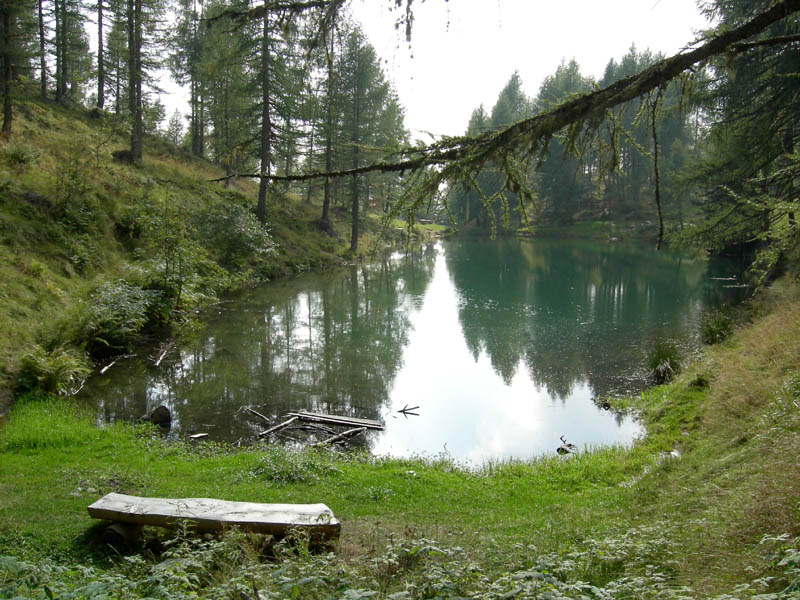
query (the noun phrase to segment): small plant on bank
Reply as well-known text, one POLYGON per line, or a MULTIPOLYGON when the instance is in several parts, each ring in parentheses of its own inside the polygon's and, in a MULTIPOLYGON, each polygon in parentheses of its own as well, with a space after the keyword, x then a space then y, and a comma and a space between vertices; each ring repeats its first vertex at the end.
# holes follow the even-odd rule
POLYGON ((0 147, 0 162, 1 162, 16 172, 21 173, 27 168, 33 165, 38 159, 40 155, 38 149, 21 142, 13 141, 0 147))
POLYGON ((681 362, 681 352, 679 347, 674 342, 667 340, 658 340, 648 353, 647 358, 648 372, 653 383, 657 385, 661 385, 668 382, 676 375, 680 372, 681 362))
POLYGON ((38 390, 53 394, 68 395, 72 393, 90 373, 89 363, 85 355, 76 349, 56 345, 49 349, 37 344, 31 347, 23 354, 17 382, 18 391, 23 392, 38 390))
POLYGON ((86 347, 93 356, 99 356, 128 349, 133 340, 147 324, 151 307, 161 294, 157 291, 147 290, 120 280, 103 284, 97 288, 90 298, 90 303, 83 329, 86 347))
POLYGON ((703 314, 700 324, 701 330, 701 339, 704 344, 711 345, 719 343, 728 338, 733 331, 734 326, 734 322, 731 316, 726 312, 719 310, 712 310, 703 314))
POLYGON ((322 476, 339 474, 340 472, 329 455, 323 452, 311 450, 298 451, 276 446, 267 449, 255 468, 251 470, 250 475, 255 478, 268 480, 280 485, 296 483, 313 483, 319 481, 322 476))

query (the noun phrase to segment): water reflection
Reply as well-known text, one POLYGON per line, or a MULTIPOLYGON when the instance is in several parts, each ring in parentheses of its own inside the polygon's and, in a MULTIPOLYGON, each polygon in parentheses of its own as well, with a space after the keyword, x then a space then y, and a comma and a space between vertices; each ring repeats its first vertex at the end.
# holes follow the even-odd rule
POLYGON ((656 337, 667 336, 692 344, 697 315, 722 286, 706 277, 707 263, 623 246, 567 242, 502 240, 479 242, 452 241, 389 257, 375 264, 263 286, 216 308, 207 316, 202 334, 166 356, 158 367, 144 357, 121 362, 87 384, 84 395, 96 404, 102 420, 133 419, 164 403, 173 411, 175 434, 205 431, 218 440, 252 439, 264 425, 240 410, 248 404, 275 421, 298 408, 386 421, 386 431, 365 440, 374 452, 398 455, 447 453, 459 459, 479 462, 488 458, 523 457, 554 451, 562 434, 579 446, 629 442, 639 429, 634 422, 594 406, 592 397, 630 389, 642 381, 638 370, 644 348, 656 337), (396 412, 406 405, 419 405, 420 417, 404 417, 396 412))
POLYGON ((533 380, 543 385, 551 397, 562 399, 569 397, 576 385, 586 382, 596 396, 631 390, 632 378, 643 379, 635 370, 656 336, 689 341, 702 308, 707 262, 633 246, 545 240, 533 243, 508 240, 493 243, 448 243, 447 266, 459 295, 459 317, 466 342, 475 359, 484 351, 506 383, 511 382, 521 361, 533 380))

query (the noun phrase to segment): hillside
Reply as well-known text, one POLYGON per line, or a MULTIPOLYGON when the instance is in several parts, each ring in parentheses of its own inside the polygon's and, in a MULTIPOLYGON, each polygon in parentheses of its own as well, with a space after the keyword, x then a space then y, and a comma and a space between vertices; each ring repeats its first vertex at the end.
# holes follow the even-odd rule
MULTIPOLYGON (((338 238, 321 233, 316 226, 320 208, 281 189, 271 190, 267 229, 260 227, 254 213, 257 182, 233 181, 229 186, 209 181, 224 175, 220 169, 157 137, 147 138, 141 168, 115 159, 114 153, 128 148, 127 127, 112 115, 21 99, 17 107, 12 138, 0 141, 0 337, 0 407, 7 404, 21 370, 20 388, 39 386, 53 392, 64 391, 91 367, 90 359, 123 352, 138 336, 182 322, 195 311, 218 300, 224 294, 271 278, 342 263, 347 253, 347 230, 334 220, 345 211, 335 205, 332 213, 338 238)), ((365 234, 359 248, 372 249, 380 222, 375 216, 362 218, 365 234)))

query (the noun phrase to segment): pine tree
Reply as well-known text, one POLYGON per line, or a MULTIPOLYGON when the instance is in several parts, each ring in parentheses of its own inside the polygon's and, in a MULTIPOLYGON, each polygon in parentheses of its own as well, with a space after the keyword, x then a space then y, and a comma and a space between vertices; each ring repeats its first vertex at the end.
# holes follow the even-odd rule
POLYGON ((178 0, 178 19, 174 32, 169 40, 171 51, 168 62, 173 78, 179 83, 189 85, 190 99, 189 134, 192 153, 198 156, 205 156, 205 90, 201 82, 201 63, 203 59, 205 28, 201 24, 204 14, 204 3, 198 0, 178 0))
MULTIPOLYGON (((782 36, 797 35, 798 19, 787 19, 774 23, 760 38, 778 42, 761 44, 713 63, 709 85, 699 97, 709 131, 702 149, 700 166, 695 179, 706 191, 700 204, 706 221, 695 228, 696 240, 718 251, 733 252, 755 259, 755 267, 762 282, 779 270, 786 257, 796 259, 800 254, 800 237, 796 223, 800 183, 800 162, 797 151, 797 137, 800 130, 800 82, 797 76, 800 52, 796 44, 780 42, 782 36)), ((709 15, 720 20, 722 27, 736 27, 769 7, 769 0, 752 0, 737 2, 715 0, 705 5, 709 15)))

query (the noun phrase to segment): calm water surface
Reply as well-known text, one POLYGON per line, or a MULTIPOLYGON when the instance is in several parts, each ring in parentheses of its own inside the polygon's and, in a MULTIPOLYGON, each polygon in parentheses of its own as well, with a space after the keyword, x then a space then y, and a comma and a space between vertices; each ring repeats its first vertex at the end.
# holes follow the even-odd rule
MULTIPOLYGON (((597 407, 593 398, 639 390, 645 385, 643 356, 656 339, 671 338, 689 349, 697 346, 697 322, 703 309, 725 301, 734 267, 626 245, 554 240, 499 240, 495 241, 447 241, 371 264, 266 285, 210 310, 196 339, 175 346, 156 368, 149 353, 115 363, 105 374, 91 379, 82 394, 96 406, 102 421, 134 420, 161 403, 173 410, 173 436, 207 431, 212 439, 252 441, 265 426, 241 408, 251 406, 277 423, 286 412, 302 409, 385 421, 386 431, 372 433, 362 443, 378 454, 433 456, 443 452, 476 465, 488 459, 523 458, 555 451, 561 435, 580 447, 629 443, 641 430, 634 420, 597 407), (405 406, 419 406, 419 416, 405 417, 397 412, 405 406)), ((307 433, 294 434, 297 439, 308 440, 307 433)))

